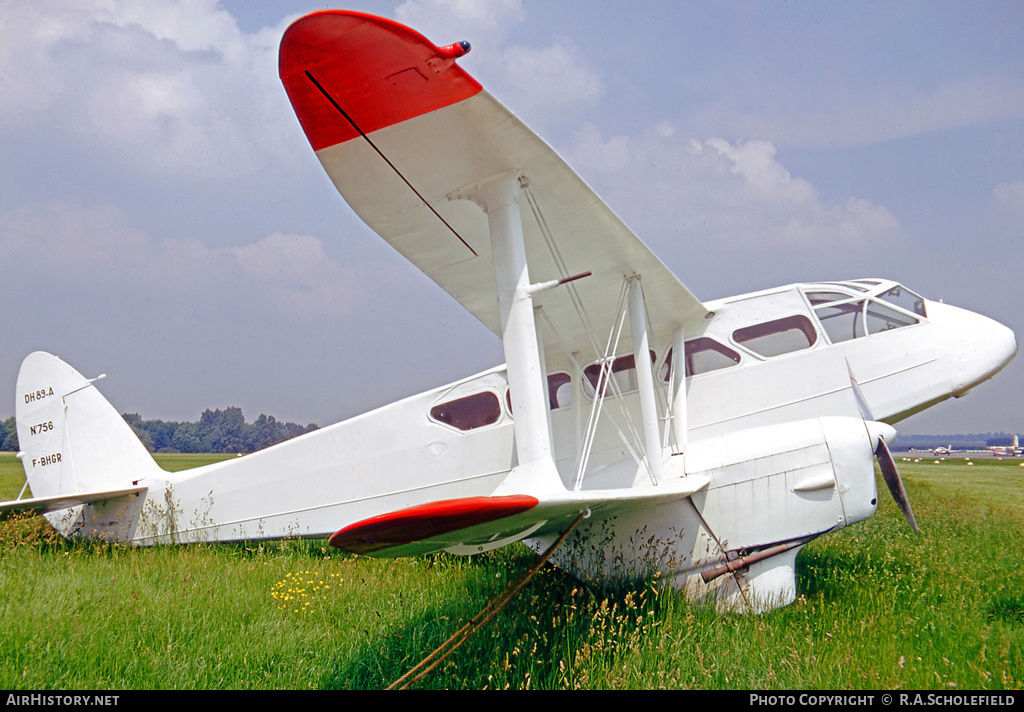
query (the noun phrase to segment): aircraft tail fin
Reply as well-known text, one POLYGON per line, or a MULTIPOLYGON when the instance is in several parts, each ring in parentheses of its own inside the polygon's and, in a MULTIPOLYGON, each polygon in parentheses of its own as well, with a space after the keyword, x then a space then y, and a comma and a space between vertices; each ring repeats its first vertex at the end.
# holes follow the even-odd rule
POLYGON ((53 355, 43 352, 34 352, 24 359, 17 381, 16 419, 21 458, 34 498, 52 498, 62 495, 108 492, 130 487, 138 480, 163 473, 131 428, 94 386, 76 370, 53 355))

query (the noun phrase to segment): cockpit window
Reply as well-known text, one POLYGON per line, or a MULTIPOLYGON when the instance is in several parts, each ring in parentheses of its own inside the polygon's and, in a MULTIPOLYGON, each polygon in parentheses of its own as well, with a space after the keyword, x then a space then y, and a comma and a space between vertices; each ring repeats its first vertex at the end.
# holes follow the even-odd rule
POLYGON ((732 337, 735 342, 762 356, 771 357, 809 348, 817 341, 817 333, 810 319, 800 314, 788 317, 741 328, 734 331, 732 337))
POLYGON ((815 313, 830 341, 834 344, 889 330, 919 323, 918 319, 910 315, 892 308, 872 299, 825 305, 816 308, 815 313))
MULTIPOLYGON (((614 380, 615 386, 609 386, 607 392, 611 394, 626 393, 637 390, 638 386, 634 356, 630 354, 615 358, 611 366, 611 376, 614 380)), ((600 390, 599 385, 602 369, 602 362, 597 362, 587 367, 584 371, 586 379, 585 383, 589 385, 588 395, 592 395, 600 390)), ((655 362, 655 353, 650 351, 651 362, 655 362)))
POLYGON ((873 334, 919 323, 916 318, 885 306, 871 299, 869 303, 865 314, 868 334, 873 334))
POLYGON ((812 306, 833 302, 846 300, 851 298, 849 294, 839 292, 827 291, 815 291, 806 293, 807 298, 812 306))
POLYGON ((896 306, 923 317, 927 317, 924 300, 923 298, 909 290, 901 286, 896 286, 880 295, 880 298, 896 306))
MULTIPOLYGON (((689 377, 725 368, 739 364, 741 359, 740 354, 713 339, 705 337, 702 337, 685 342, 685 376, 689 377)), ((670 378, 673 352, 670 348, 661 372, 663 380, 667 383, 670 378)))
POLYGON ((430 411, 430 417, 436 421, 463 431, 471 430, 495 423, 501 418, 501 409, 500 402, 496 394, 490 391, 484 391, 479 393, 445 402, 434 406, 430 411))
POLYGON ((847 287, 858 291, 865 292, 869 291, 867 287, 862 286, 854 282, 838 283, 840 282, 830 282, 822 284, 834 284, 838 286, 847 287))
POLYGON ((865 336, 861 314, 865 301, 856 301, 842 304, 821 307, 815 310, 825 332, 833 344, 865 336))

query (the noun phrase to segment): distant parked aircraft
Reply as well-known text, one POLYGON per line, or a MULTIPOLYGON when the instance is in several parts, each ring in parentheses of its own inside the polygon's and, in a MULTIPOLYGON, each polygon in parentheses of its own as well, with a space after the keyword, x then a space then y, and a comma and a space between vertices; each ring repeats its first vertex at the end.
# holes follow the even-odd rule
POLYGON ((1019 439, 1017 435, 1013 435, 1011 446, 989 446, 987 449, 997 456, 1020 456, 1024 455, 1024 447, 1019 446, 1019 439))

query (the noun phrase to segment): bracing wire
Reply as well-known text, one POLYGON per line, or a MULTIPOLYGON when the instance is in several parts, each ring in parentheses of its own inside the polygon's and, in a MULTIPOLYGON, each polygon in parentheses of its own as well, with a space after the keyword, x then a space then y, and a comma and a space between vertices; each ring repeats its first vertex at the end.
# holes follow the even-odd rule
MULTIPOLYGON (((624 324, 626 297, 628 290, 628 280, 624 280, 620 293, 616 314, 606 347, 601 358, 602 367, 598 383, 602 387, 597 390, 585 433, 584 444, 577 456, 575 482, 575 488, 579 489, 592 449, 599 417, 602 411, 604 399, 610 384, 613 395, 622 396, 621 390, 616 380, 612 377, 611 368, 624 324)), ((521 177, 520 185, 561 278, 569 277, 569 270, 542 210, 526 178, 521 177)), ((621 411, 632 442, 610 413, 606 413, 630 454, 640 467, 650 469, 643 457, 638 454, 640 439, 635 423, 629 411, 623 407, 621 411)), ((593 351, 597 356, 602 354, 594 327, 587 313, 575 284, 567 283, 570 299, 593 351)), ((579 370, 581 379, 585 377, 578 363, 564 347, 563 341, 563 348, 579 370)), ((545 313, 545 319, 561 342, 557 331, 545 313)))

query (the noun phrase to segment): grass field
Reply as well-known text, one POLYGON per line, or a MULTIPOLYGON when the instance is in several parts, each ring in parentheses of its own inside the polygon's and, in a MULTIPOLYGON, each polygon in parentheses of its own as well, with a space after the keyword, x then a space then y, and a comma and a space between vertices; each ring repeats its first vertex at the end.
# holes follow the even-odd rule
MULTIPOLYGON (((586 585, 546 567, 491 624, 418 684, 420 688, 983 689, 1020 689, 1024 683, 1024 470, 1017 460, 910 464, 897 459, 923 534, 915 537, 885 495, 873 519, 807 545, 798 559, 799 600, 793 605, 758 617, 726 614, 690 603, 647 582, 610 592, 586 585)), ((479 610, 533 561, 532 553, 518 545, 474 558, 440 556, 385 561, 339 554, 320 540, 241 545, 139 548, 60 540, 36 519, 4 522, 0 532, 0 689, 307 688, 382 688, 401 676, 479 610)), ((0 457, 0 500, 15 496, 23 480, 19 463, 4 453, 0 457)), ((199 464, 176 455, 160 463, 169 470, 199 464)))

